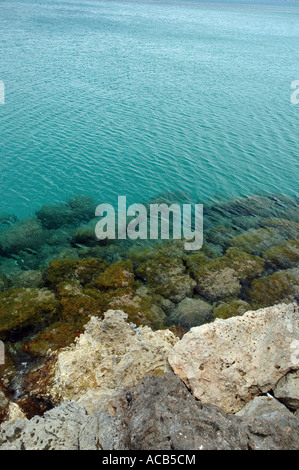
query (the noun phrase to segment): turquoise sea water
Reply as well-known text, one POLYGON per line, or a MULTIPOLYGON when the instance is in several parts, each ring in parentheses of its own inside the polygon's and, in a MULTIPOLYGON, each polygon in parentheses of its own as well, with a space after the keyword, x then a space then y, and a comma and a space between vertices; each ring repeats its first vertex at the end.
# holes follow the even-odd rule
POLYGON ((20 217, 28 216, 45 203, 58 203, 77 193, 93 195, 99 203, 104 201, 116 203, 117 195, 127 195, 131 202, 140 202, 162 192, 182 191, 188 197, 202 201, 265 193, 284 193, 293 196, 298 194, 299 105, 290 104, 291 82, 299 79, 299 2, 203 3, 195 1, 143 2, 31 0, 0 0, 0 79, 6 86, 6 104, 0 107, 0 164, 1 212, 13 213, 20 217))

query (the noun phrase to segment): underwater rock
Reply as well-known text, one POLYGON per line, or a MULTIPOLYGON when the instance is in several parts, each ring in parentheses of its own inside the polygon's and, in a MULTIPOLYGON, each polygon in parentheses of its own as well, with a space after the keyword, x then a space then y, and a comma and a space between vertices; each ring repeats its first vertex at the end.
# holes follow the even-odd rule
POLYGON ((14 288, 40 288, 44 286, 43 275, 42 271, 36 270, 31 270, 27 271, 22 271, 12 278, 11 282, 14 288))
POLYGON ((271 417, 271 414, 274 418, 278 414, 283 414, 287 416, 293 417, 293 414, 288 410, 289 409, 273 397, 269 396, 258 396, 245 405, 240 411, 236 413, 237 416, 244 417, 248 416, 255 417, 264 417, 268 416, 271 417))
POLYGON ((199 261, 197 269, 195 260, 191 267, 191 272, 197 283, 197 289, 200 295, 211 301, 216 301, 222 298, 233 296, 237 296, 241 291, 241 282, 251 279, 260 275, 264 269, 264 261, 260 258, 241 251, 235 248, 230 248, 223 257, 218 258, 205 262, 203 258, 198 257, 199 261))
POLYGON ((98 414, 98 436, 101 447, 105 450, 163 450, 171 452, 177 450, 185 451, 196 450, 260 450, 299 449, 299 422, 295 417, 281 414, 277 416, 269 415, 261 418, 247 417, 242 418, 237 416, 225 414, 219 407, 209 404, 203 404, 194 398, 181 381, 170 372, 161 377, 148 376, 135 387, 125 387, 117 397, 113 397, 98 414), (126 399, 132 397, 131 403, 126 399))
POLYGON ((59 308, 59 301, 52 292, 46 289, 28 289, 22 288, 20 289, 11 289, 0 294, 0 338, 3 340, 27 328, 33 329, 40 328, 52 322, 57 316, 59 308))
POLYGON ((274 389, 274 395, 277 399, 281 401, 289 408, 293 410, 299 410, 299 370, 296 371, 290 372, 285 376, 279 380, 274 389))
POLYGON ((47 234, 43 229, 39 221, 35 219, 24 219, 5 229, 0 231, 0 252, 5 255, 10 254, 15 254, 23 250, 32 250, 35 252, 46 242, 46 238, 47 234))
POLYGON ((263 257, 268 263, 272 265, 276 268, 281 269, 293 268, 294 267, 299 266, 299 242, 296 240, 289 240, 281 244, 271 248, 264 253, 263 252, 263 257))
POLYGON ((106 268, 104 272, 97 277, 91 285, 101 291, 106 291, 110 289, 115 289, 132 287, 134 282, 133 263, 129 260, 124 261, 120 261, 113 264, 106 268))
POLYGON ((41 221, 43 226, 47 229, 57 229, 64 226, 73 225, 77 225, 83 222, 87 222, 94 217, 96 206, 96 204, 93 198, 85 196, 79 196, 68 200, 67 204, 53 205, 45 205, 38 211, 36 213, 37 218, 41 221))
POLYGON ((94 391, 98 398, 123 386, 133 386, 147 374, 163 375, 169 368, 167 360, 169 352, 178 339, 168 330, 161 330, 154 332, 149 327, 143 327, 136 329, 134 325, 127 323, 127 315, 121 311, 110 310, 106 312, 103 320, 93 317, 85 327, 85 333, 76 339, 76 344, 59 353, 54 370, 54 385, 51 391, 53 397, 57 396, 63 400, 71 400, 84 402, 84 397, 90 390, 94 391))
POLYGON ((244 315, 243 314, 251 309, 251 305, 246 302, 240 299, 233 299, 233 300, 226 302, 222 302, 215 307, 213 311, 213 318, 227 319, 231 317, 244 315))
POLYGON ((270 227, 271 228, 251 229, 235 237, 231 241, 231 245, 238 248, 244 252, 251 253, 256 255, 260 255, 264 252, 270 248, 279 244, 286 240, 286 239, 279 231, 274 228, 270 227))
POLYGON ((65 259, 53 260, 48 267, 45 279, 46 284, 53 288, 65 281, 76 280, 83 285, 91 283, 96 277, 106 269, 107 263, 101 259, 95 258, 87 258, 85 259, 79 259, 75 260, 71 259, 65 259))
POLYGON ((184 298, 171 312, 169 319, 170 323, 189 329, 195 326, 199 326, 212 320, 212 306, 208 303, 200 299, 192 298, 184 298))
POLYGON ((283 304, 260 310, 247 312, 243 316, 230 318, 226 320, 217 320, 212 323, 193 328, 175 345, 169 355, 169 361, 175 373, 183 381, 196 397, 204 403, 210 403, 218 405, 228 413, 235 413, 254 397, 266 393, 271 390, 280 379, 290 371, 299 369, 299 355, 295 353, 299 335, 299 307, 295 304, 283 304))
POLYGON ((63 403, 58 407, 45 413, 43 417, 37 416, 30 420, 26 419, 3 423, 0 430, 0 450, 97 450, 97 422, 95 418, 90 417, 84 409, 79 407, 76 403, 63 403))
POLYGON ((166 298, 175 302, 179 302, 186 297, 192 297, 192 296, 196 283, 186 272, 185 268, 181 259, 161 257, 161 258, 150 260, 142 264, 136 271, 137 276, 143 280, 158 294, 166 298))
POLYGON ((9 282, 8 280, 4 275, 0 274, 0 292, 2 292, 8 289, 9 287, 9 282))
POLYGON ((290 269, 276 272, 274 274, 253 280, 247 294, 253 307, 258 308, 270 306, 279 303, 283 301, 288 302, 292 302, 297 296, 299 292, 299 269, 297 268, 290 269))
POLYGON ((89 222, 89 223, 81 225, 74 231, 72 238, 73 243, 76 244, 82 244, 88 246, 95 246, 99 244, 99 240, 96 238, 95 229, 98 219, 94 219, 89 222))
POLYGON ((269 219, 262 219, 260 223, 261 227, 268 227, 276 229, 285 239, 298 239, 299 237, 299 223, 295 222, 295 221, 278 218, 271 218, 269 219))

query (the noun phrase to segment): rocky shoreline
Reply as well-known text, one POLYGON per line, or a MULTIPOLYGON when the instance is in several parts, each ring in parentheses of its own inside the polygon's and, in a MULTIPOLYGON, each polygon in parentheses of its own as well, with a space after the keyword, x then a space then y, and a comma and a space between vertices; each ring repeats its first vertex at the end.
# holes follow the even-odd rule
POLYGON ((54 407, 43 415, 28 419, 18 410, 0 426, 0 450, 192 450, 299 450, 299 309, 296 303, 275 306, 193 328, 180 340, 169 330, 152 331, 148 326, 139 328, 128 322, 127 314, 120 310, 109 310, 102 319, 92 317, 81 336, 70 346, 52 355, 49 361, 46 380, 42 380, 43 374, 37 371, 34 394, 37 399, 50 400, 54 407))
POLYGON ((19 221, 13 216, 3 215, 0 219, 0 339, 5 345, 5 364, 0 366, 0 446, 55 448, 73 446, 63 436, 49 444, 20 441, 19 417, 22 421, 23 437, 38 422, 41 427, 49 419, 54 421, 66 413, 77 426, 74 436, 91 418, 97 434, 107 425, 107 435, 116 435, 113 442, 103 435, 95 438, 97 448, 152 448, 157 445, 175 448, 221 448, 225 444, 198 440, 192 413, 184 419, 174 407, 182 407, 182 396, 190 397, 191 402, 211 413, 214 429, 221 427, 217 420, 233 420, 234 432, 240 433, 248 419, 260 419, 259 413, 269 415, 279 428, 280 414, 291 424, 280 424, 291 439, 280 444, 272 435, 262 443, 254 437, 233 441, 223 437, 228 447, 294 448, 298 392, 298 367, 299 229, 298 198, 256 196, 205 206, 205 240, 203 250, 185 253, 182 241, 138 245, 98 243, 95 238, 94 200, 81 196, 59 206, 45 206, 31 219, 19 221), (170 438, 168 445, 162 430, 154 432, 161 441, 134 440, 134 419, 143 421, 141 409, 133 397, 148 396, 143 384, 155 395, 156 386, 169 420, 162 429, 170 438), (186 447, 176 435, 170 421, 181 420, 182 429, 193 429, 186 447), (111 431, 108 425, 110 409, 129 434, 111 431), (175 380, 179 395, 174 396, 172 409, 160 389, 175 388, 175 380), (106 425, 100 416, 108 418, 106 425))

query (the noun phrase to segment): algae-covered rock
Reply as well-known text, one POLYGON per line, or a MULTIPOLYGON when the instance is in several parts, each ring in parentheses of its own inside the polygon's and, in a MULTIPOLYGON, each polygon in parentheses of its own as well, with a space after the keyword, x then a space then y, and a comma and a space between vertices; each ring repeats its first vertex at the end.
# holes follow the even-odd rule
POLYGON ((44 286, 43 276, 42 272, 38 270, 30 270, 28 271, 22 271, 15 276, 13 277, 11 281, 14 288, 40 288, 44 286))
POLYGON ((289 240, 280 244, 271 248, 264 253, 263 256, 266 261, 275 267, 281 269, 293 268, 299 265, 299 242, 296 240, 289 240))
POLYGON ((97 219, 92 219, 89 223, 81 225, 74 231, 73 236, 73 242, 77 244, 83 244, 89 246, 96 246, 99 242, 97 238, 96 239, 95 228, 98 221, 97 219))
POLYGON ((81 222, 88 222, 94 216, 96 205, 93 198, 85 196, 78 196, 68 200, 67 204, 53 205, 45 205, 38 211, 36 213, 37 218, 41 221, 43 226, 48 229, 57 229, 64 226, 72 225, 76 225, 81 222))
POLYGON ((271 275, 259 278, 254 280, 251 285, 248 292, 248 297, 250 298, 250 302, 255 308, 266 307, 284 301, 293 301, 296 296, 299 292, 299 269, 295 268, 276 272, 271 275))
POLYGON ((39 249, 46 241, 46 234, 41 225, 39 221, 35 219, 24 219, 5 229, 0 231, 0 252, 7 254, 14 254, 22 250, 26 250, 30 249, 35 251, 39 249))
POLYGON ((2 292, 8 289, 9 285, 9 283, 8 279, 4 275, 0 273, 0 292, 2 292))
POLYGON ((260 258, 241 251, 235 248, 230 248, 223 257, 217 258, 205 263, 200 260, 197 270, 195 262, 191 267, 192 276, 196 279, 198 292, 210 301, 215 301, 219 299, 231 296, 238 296, 241 291, 241 282, 251 279, 260 275, 264 269, 264 261, 260 258))
POLYGON ((90 283, 102 272, 104 271, 107 266, 106 262, 97 258, 87 258, 85 259, 79 259, 75 260, 71 259, 61 259, 52 261, 49 266, 45 277, 45 281, 50 287, 54 287, 62 282, 72 280, 78 280, 83 285, 90 283))
POLYGON ((19 289, 12 289, 0 294, 0 338, 5 339, 11 335, 26 328, 34 329, 39 328, 53 322, 58 313, 59 305, 59 301, 52 292, 46 289, 28 289, 23 288, 19 289))
POLYGON ((136 271, 137 276, 142 279, 158 294, 177 303, 187 297, 192 297, 193 292, 196 284, 194 280, 187 274, 185 268, 181 259, 161 257, 161 258, 148 261, 142 264, 136 271))
POLYGON ((207 302, 201 299, 191 298, 185 298, 173 309, 169 317, 169 322, 182 327, 189 329, 192 327, 199 326, 212 320, 212 306, 207 302))
POLYGON ((102 273, 96 278, 92 284, 92 286, 100 290, 105 290, 131 287, 134 282, 133 263, 129 260, 117 262, 111 265, 102 273))
POLYGON ((28 354, 35 357, 44 357, 48 355, 50 351, 55 351, 66 347, 73 343, 76 337, 78 337, 84 330, 84 325, 87 321, 86 319, 81 321, 81 326, 79 320, 72 322, 63 321, 57 322, 44 329, 40 332, 32 339, 23 346, 23 351, 28 354))
POLYGON ((214 318, 226 319, 231 317, 243 315, 247 310, 248 312, 251 308, 250 304, 240 299, 235 299, 228 302, 223 302, 218 305, 214 308, 213 313, 214 318))
POLYGON ((299 237, 299 223, 298 223, 294 221, 285 219, 277 218, 271 218, 269 219, 263 219, 260 223, 263 227, 267 227, 276 229, 281 235, 287 239, 298 239, 299 237))
POLYGON ((271 247, 278 245, 284 241, 285 241, 285 237, 277 230, 275 228, 269 227, 270 228, 251 229, 235 237, 231 240, 231 244, 236 247, 243 251, 257 255, 261 254, 271 247))

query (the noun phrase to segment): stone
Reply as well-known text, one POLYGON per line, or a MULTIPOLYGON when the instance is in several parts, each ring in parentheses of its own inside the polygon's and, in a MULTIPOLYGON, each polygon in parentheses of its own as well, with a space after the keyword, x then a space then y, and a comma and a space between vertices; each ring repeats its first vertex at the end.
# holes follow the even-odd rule
POLYGON ((242 283, 260 275, 263 271, 265 262, 260 258, 241 251, 235 248, 229 248, 224 256, 210 260, 205 262, 203 257, 195 256, 189 260, 189 268, 191 273, 197 282, 197 289, 199 294, 210 301, 215 301, 232 296, 238 296, 242 288, 242 283), (196 265, 197 259, 199 264, 196 265))
POLYGON ((283 304, 255 311, 250 311, 239 317, 233 317, 226 320, 217 320, 213 323, 191 329, 174 347, 169 355, 169 362, 174 371, 184 382, 196 397, 206 403, 211 403, 219 406, 229 413, 234 413, 238 411, 248 402, 256 396, 266 393, 271 390, 280 379, 290 371, 299 369, 299 310, 296 304, 283 304))
POLYGON ((249 299, 251 304, 254 308, 259 308, 271 306, 278 303, 289 303, 294 301, 299 294, 299 268, 294 268, 276 272, 272 275, 266 276, 253 280, 247 293, 249 299))
POLYGON ((289 408, 293 410, 299 410, 299 370, 290 372, 279 380, 274 389, 274 394, 277 399, 281 401, 289 408))
POLYGON ((178 303, 186 297, 192 297, 196 282, 187 274, 183 263, 181 259, 162 257, 147 261, 141 264, 136 271, 137 276, 144 281, 148 283, 149 287, 155 291, 158 294, 174 302, 178 303))
POLYGON ((212 320, 212 306, 207 302, 201 299, 193 298, 186 298, 177 304, 176 308, 173 309, 169 317, 170 322, 188 329, 195 326, 199 326, 212 320))
POLYGON ((263 254, 264 259, 270 264, 279 269, 285 269, 294 267, 299 266, 299 242, 296 240, 289 240, 281 244, 271 248, 264 253, 263 254))
POLYGON ((274 417, 278 414, 284 414, 291 417, 294 415, 288 410, 289 409, 273 397, 269 396, 258 396, 244 406, 240 411, 235 414, 238 416, 243 417, 247 416, 252 417, 262 417, 271 415, 274 417))
POLYGON ((256 255, 260 255, 267 250, 272 247, 280 244, 285 241, 285 238, 279 231, 272 227, 268 227, 270 228, 251 229, 235 237, 231 240, 231 244, 236 247, 245 252, 251 253, 256 255))
POLYGON ((26 419, 26 416, 19 406, 18 404, 11 402, 9 405, 8 412, 8 416, 7 420, 13 423, 19 420, 23 420, 26 419))
POLYGON ((54 386, 51 393, 58 396, 60 400, 66 400, 79 401, 91 391, 95 391, 98 398, 123 386, 133 386, 148 374, 163 375, 170 369, 167 358, 170 351, 178 339, 175 335, 168 330, 159 330, 154 332, 148 327, 136 328, 134 324, 127 324, 127 314, 119 310, 109 310, 105 315, 103 320, 93 317, 85 327, 85 333, 76 339, 75 344, 64 350, 58 355, 54 370, 54 386))
POLYGON ((213 313, 214 318, 217 318, 226 319, 234 316, 238 316, 242 315, 247 311, 251 310, 251 305, 246 302, 240 299, 235 299, 228 302, 222 302, 220 303, 214 308, 213 313))
POLYGON ((99 411, 98 415, 99 441, 103 450, 164 450, 169 451, 180 450, 184 451, 197 450, 258 450, 299 449, 299 421, 292 416, 280 415, 276 418, 271 415, 261 419, 249 417, 241 418, 237 416, 225 414, 219 407, 208 404, 203 404, 192 396, 186 387, 171 371, 162 377, 148 376, 134 388, 124 388, 120 394, 112 399, 106 405, 105 409, 99 411))
POLYGON ((33 288, 29 289, 22 288, 20 289, 11 289, 0 294, 0 339, 4 339, 27 328, 36 329, 51 323, 57 317, 59 309, 59 302, 52 291, 45 289, 37 289, 33 288))
POLYGON ((3 423, 0 428, 0 450, 98 450, 97 439, 97 420, 88 415, 86 411, 75 403, 64 403, 50 411, 46 412, 43 417, 36 416, 30 420, 26 419, 3 423))

